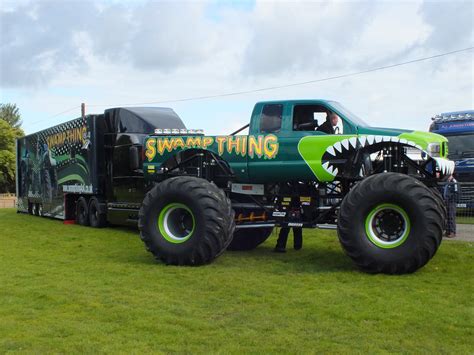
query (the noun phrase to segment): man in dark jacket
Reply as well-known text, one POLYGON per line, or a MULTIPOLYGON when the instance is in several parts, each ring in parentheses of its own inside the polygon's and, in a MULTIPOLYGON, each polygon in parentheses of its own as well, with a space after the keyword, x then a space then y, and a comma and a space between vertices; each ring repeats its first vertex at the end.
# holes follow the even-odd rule
POLYGON ((323 132, 327 134, 337 134, 336 129, 338 129, 337 125, 339 120, 339 116, 335 113, 331 112, 329 112, 327 116, 327 117, 326 121, 317 128, 317 131, 323 132))
POLYGON ((456 237, 456 205, 458 194, 458 185, 453 175, 450 175, 447 180, 445 185, 443 189, 443 197, 445 201, 447 210, 447 222, 446 235, 448 238, 452 238, 456 237))

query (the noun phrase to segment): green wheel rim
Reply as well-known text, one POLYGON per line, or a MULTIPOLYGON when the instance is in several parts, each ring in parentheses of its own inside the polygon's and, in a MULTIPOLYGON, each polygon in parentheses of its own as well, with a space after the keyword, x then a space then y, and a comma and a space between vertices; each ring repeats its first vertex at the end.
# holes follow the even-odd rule
POLYGON ((177 244, 187 241, 193 234, 195 227, 195 219, 193 213, 186 205, 179 203, 172 203, 167 205, 160 211, 157 222, 158 228, 162 236, 169 242, 177 244))
POLYGON ((381 204, 372 209, 365 219, 365 224, 366 236, 372 243, 381 248, 388 249, 397 247, 404 243, 410 233, 411 226, 409 217, 408 216, 404 209, 394 204, 384 203, 386 204, 381 204))

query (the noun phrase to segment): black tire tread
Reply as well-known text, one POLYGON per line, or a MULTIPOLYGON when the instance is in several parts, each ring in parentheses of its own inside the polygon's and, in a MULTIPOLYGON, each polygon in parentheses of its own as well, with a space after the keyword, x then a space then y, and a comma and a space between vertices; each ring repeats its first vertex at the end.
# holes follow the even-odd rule
POLYGON ((442 240, 443 220, 445 213, 436 196, 429 188, 419 181, 404 174, 392 173, 385 173, 370 176, 359 183, 347 194, 342 203, 339 214, 338 233, 340 242, 347 255, 352 259, 357 266, 365 272, 374 273, 401 274, 413 272, 425 265, 435 254, 442 240), (353 236, 353 212, 359 208, 360 202, 367 196, 376 193, 384 193, 384 191, 410 191, 411 196, 419 203, 421 209, 425 211, 426 229, 419 237, 420 242, 414 257, 395 263, 379 263, 375 262, 358 248, 353 236))
POLYGON ((264 228, 240 229, 235 231, 234 236, 231 243, 227 248, 227 250, 234 251, 248 251, 254 249, 263 243, 269 238, 273 231, 273 227, 262 227, 264 228))
POLYGON ((234 214, 230 201, 223 191, 213 183, 203 179, 187 176, 180 176, 168 179, 154 186, 146 195, 143 201, 139 214, 139 222, 140 236, 145 245, 147 250, 153 254, 157 260, 160 260, 169 265, 188 265, 195 266, 209 263, 223 253, 231 241, 235 227, 234 214), (145 227, 147 211, 151 208, 153 202, 161 196, 166 191, 172 191, 175 189, 179 189, 198 201, 203 212, 206 232, 192 252, 179 256, 164 252, 153 242, 153 238, 147 232, 145 227))

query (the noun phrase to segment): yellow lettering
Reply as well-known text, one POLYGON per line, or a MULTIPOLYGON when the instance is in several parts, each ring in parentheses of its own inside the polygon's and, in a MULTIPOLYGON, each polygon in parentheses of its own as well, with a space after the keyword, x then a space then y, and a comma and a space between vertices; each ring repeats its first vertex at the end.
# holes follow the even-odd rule
POLYGON ((160 138, 162 139, 157 139, 157 150, 160 155, 163 155, 165 150, 166 150, 169 152, 171 152, 173 148, 173 141, 167 138, 160 138))
POLYGON ((188 137, 186 143, 186 147, 191 148, 201 147, 201 137, 188 137))
POLYGON ((263 152, 263 141, 262 136, 258 136, 257 138, 254 136, 249 136, 249 157, 252 158, 256 155, 259 159, 262 156, 263 152))
POLYGON ((227 151, 230 155, 232 152, 232 150, 235 150, 235 154, 239 154, 240 150, 240 141, 239 137, 234 137, 230 136, 228 137, 227 138, 227 151))
POLYGON ((179 147, 182 149, 183 149, 185 145, 183 139, 180 137, 176 138, 175 138, 173 142, 173 149, 175 149, 179 147))
POLYGON ((270 135, 265 136, 263 148, 264 146, 264 152, 265 156, 267 159, 271 159, 275 158, 279 148, 278 139, 275 135, 270 134, 270 135))
POLYGON ((155 150, 156 140, 153 138, 151 138, 147 140, 146 145, 146 149, 147 147, 145 154, 148 159, 148 161, 152 161, 156 154, 156 148, 155 150))
POLYGON ((206 149, 208 147, 214 143, 214 138, 212 137, 203 137, 202 146, 202 148, 206 149))
POLYGON ((224 151, 224 144, 226 141, 226 137, 218 136, 220 137, 216 137, 216 141, 218 145, 218 153, 219 155, 223 155, 224 151))
POLYGON ((242 136, 241 139, 241 156, 244 157, 246 156, 247 148, 247 136, 242 136))

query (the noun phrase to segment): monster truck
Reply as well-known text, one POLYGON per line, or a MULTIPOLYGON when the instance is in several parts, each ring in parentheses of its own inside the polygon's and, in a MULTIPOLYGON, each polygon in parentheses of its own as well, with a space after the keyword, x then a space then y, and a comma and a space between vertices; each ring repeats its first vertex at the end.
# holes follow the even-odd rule
POLYGON ((345 252, 361 270, 371 273, 403 274, 416 271, 434 256, 442 240, 445 211, 443 202, 436 190, 437 181, 452 172, 455 165, 447 159, 448 148, 446 138, 432 133, 371 127, 337 102, 324 100, 289 100, 256 103, 250 123, 231 135, 206 136, 200 130, 174 129, 158 129, 144 141, 144 173, 151 186, 144 199, 139 214, 140 235, 148 251, 168 265, 199 265, 211 262, 226 250, 251 250, 269 238, 275 226, 335 229, 345 252), (330 111, 340 117, 340 134, 327 134, 317 130, 330 111), (238 135, 245 128, 249 130, 247 135, 238 135))

